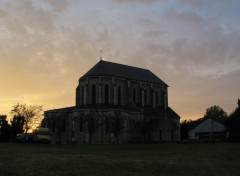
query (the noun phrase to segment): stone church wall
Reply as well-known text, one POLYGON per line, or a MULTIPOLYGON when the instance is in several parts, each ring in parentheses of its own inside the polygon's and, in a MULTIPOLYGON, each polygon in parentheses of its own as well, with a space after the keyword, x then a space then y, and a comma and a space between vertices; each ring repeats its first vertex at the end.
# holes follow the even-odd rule
POLYGON ((84 144, 119 143, 155 143, 179 141, 180 138, 179 133, 180 128, 175 125, 179 122, 174 123, 167 118, 163 117, 157 119, 157 125, 151 130, 144 135, 141 133, 141 129, 137 125, 142 121, 144 117, 139 113, 135 114, 129 114, 126 112, 119 112, 119 115, 116 116, 116 111, 103 112, 83 111, 77 111, 70 113, 49 113, 45 115, 49 120, 48 125, 50 129, 52 136, 52 141, 51 143, 55 144, 59 143, 64 144, 73 143, 84 144), (94 125, 92 126, 88 124, 91 122, 91 118, 94 125), (116 118, 120 119, 120 122, 115 122, 116 118), (115 128, 119 128, 120 129, 114 132, 115 128), (105 123, 108 118, 108 124, 105 123), (91 130, 92 127, 95 130, 91 130))
POLYGON ((118 99, 118 87, 122 88, 121 89, 121 98, 120 105, 132 105, 134 104, 140 106, 144 106, 148 105, 153 106, 163 106, 168 107, 167 96, 168 98, 167 87, 162 85, 156 85, 148 83, 144 83, 137 81, 131 81, 123 79, 118 78, 106 77, 91 77, 89 78, 83 78, 79 84, 78 88, 76 90, 76 104, 81 105, 92 104, 93 96, 92 91, 93 93, 93 85, 95 85, 95 94, 96 98, 95 103, 98 104, 106 104, 107 101, 108 104, 117 105, 119 104, 118 99), (109 95, 106 101, 105 87, 107 84, 109 89, 108 91, 109 95), (133 88, 135 91, 135 95, 133 95, 133 88), (143 101, 144 96, 147 98, 143 101))

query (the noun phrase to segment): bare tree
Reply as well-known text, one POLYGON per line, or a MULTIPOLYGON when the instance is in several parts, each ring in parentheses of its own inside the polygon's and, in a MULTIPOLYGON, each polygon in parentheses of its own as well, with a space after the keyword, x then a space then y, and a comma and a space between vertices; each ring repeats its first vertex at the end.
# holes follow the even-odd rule
POLYGON ((141 134, 144 140, 144 143, 149 143, 153 142, 151 140, 151 134, 157 126, 159 122, 159 118, 152 116, 145 117, 145 116, 141 119, 137 120, 135 125, 136 125, 137 128, 141 134))
POLYGON ((25 104, 19 104, 19 103, 15 105, 11 111, 11 114, 16 116, 20 116, 24 117, 25 121, 24 122, 24 130, 26 134, 30 129, 32 129, 38 125, 41 121, 43 117, 42 110, 43 112, 42 107, 44 106, 36 105, 32 105, 28 106, 25 104))
POLYGON ((116 140, 117 145, 119 142, 118 136, 121 131, 123 127, 122 126, 122 117, 120 113, 119 112, 115 112, 115 115, 113 116, 111 116, 111 122, 110 120, 111 124, 110 122, 111 127, 111 131, 114 135, 116 140))
POLYGON ((83 123, 86 125, 86 129, 85 129, 89 136, 88 139, 90 140, 88 141, 91 145, 92 141, 92 137, 94 134, 95 130, 97 130, 98 126, 96 125, 94 117, 91 115, 85 115, 83 119, 83 123))

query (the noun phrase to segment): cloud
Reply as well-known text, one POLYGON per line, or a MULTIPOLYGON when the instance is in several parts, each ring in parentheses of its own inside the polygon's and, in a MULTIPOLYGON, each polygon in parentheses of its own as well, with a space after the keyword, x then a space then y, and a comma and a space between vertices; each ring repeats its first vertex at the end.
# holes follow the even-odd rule
POLYGON ((181 3, 185 5, 188 4, 194 7, 199 8, 200 8, 204 5, 205 1, 206 0, 180 0, 180 4, 181 3))
POLYGON ((52 9, 52 10, 57 12, 60 13, 66 11, 70 4, 70 3, 74 1, 75 0, 56 0, 58 1, 54 0, 44 0, 45 3, 49 5, 52 9))
POLYGON ((157 2, 161 0, 112 0, 113 2, 122 3, 134 3, 132 2, 137 3, 146 3, 157 2))
POLYGON ((204 22, 204 18, 199 15, 193 12, 189 11, 183 11, 179 12, 172 8, 171 8, 167 10, 163 13, 163 17, 169 19, 174 20, 176 22, 181 23, 185 23, 181 25, 187 24, 185 25, 194 25, 192 24, 196 25, 198 24, 202 25, 204 22))
POLYGON ((0 19, 3 18, 5 18, 7 15, 7 11, 2 9, 0 9, 0 19))
POLYGON ((223 107, 231 109, 234 105, 229 102, 235 96, 239 96, 237 92, 240 63, 240 26, 236 18, 239 12, 235 10, 236 1, 229 2, 220 0, 218 4, 205 0, 196 1, 186 0, 175 1, 155 0, 146 1, 142 0, 112 0, 112 4, 107 0, 97 4, 92 1, 59 0, 29 1, 25 0, 19 1, 12 1, 2 0, 0 4, 0 20, 1 24, 0 31, 0 69, 1 81, 0 92, 5 96, 1 98, 0 109, 6 109, 6 104, 11 106, 19 101, 34 103, 46 104, 45 109, 74 105, 74 96, 79 77, 87 71, 98 61, 100 56, 99 51, 103 49, 103 59, 149 69, 166 82, 169 86, 170 105, 183 116, 196 117, 205 112, 206 107, 221 101, 223 107), (129 3, 142 4, 139 6, 125 6, 120 3, 129 3), (226 91, 230 85, 233 91, 226 91), (224 16, 221 11, 228 11, 224 16))
POLYGON ((227 6, 234 8, 235 5, 239 5, 240 3, 238 0, 224 1, 226 0, 210 0, 212 1, 206 0, 179 0, 180 4, 185 5, 189 5, 196 8, 201 8, 205 7, 203 8, 209 7, 216 6, 221 9, 221 5, 226 7, 227 6))
POLYGON ((173 58, 175 58, 175 64, 178 68, 187 70, 190 72, 201 75, 204 74, 212 76, 216 76, 229 73, 233 71, 238 70, 240 65, 240 58, 237 50, 240 50, 239 45, 236 45, 235 42, 238 43, 240 38, 239 33, 232 33, 229 35, 224 33, 220 28, 219 32, 218 29, 211 28, 205 30, 204 34, 199 34, 199 40, 193 40, 184 38, 175 40, 172 49, 173 58))
POLYGON ((152 46, 148 48, 144 48, 145 53, 152 56, 152 53, 159 53, 158 56, 160 60, 164 59, 161 56, 168 58, 167 60, 170 67, 174 69, 174 72, 183 72, 187 74, 191 73, 196 76, 202 76, 206 75, 214 77, 224 75, 239 69, 240 64, 239 49, 239 40, 240 42, 239 28, 232 28, 226 30, 225 26, 217 21, 213 22, 211 18, 204 17, 194 12, 185 10, 186 11, 181 11, 171 8, 162 13, 162 15, 158 16, 160 23, 155 19, 151 20, 144 20, 139 24, 143 27, 142 39, 147 39, 139 42, 141 46, 152 46), (160 45, 159 50, 151 51, 155 48, 154 46, 160 45), (168 48, 163 50, 161 50, 162 48, 168 48))
POLYGON ((163 33, 161 30, 153 30, 149 31, 144 32, 143 36, 144 34, 144 37, 151 39, 157 38, 161 36, 163 33))
MULTIPOLYGON (((74 92, 78 79, 95 60, 86 62, 85 58, 94 58, 92 51, 91 40, 84 30, 72 30, 71 27, 64 27, 59 19, 63 12, 67 10, 69 3, 63 1, 59 4, 54 1, 47 1, 46 3, 34 4, 33 1, 17 1, 19 2, 2 4, 0 8, 0 19, 1 25, 0 58, 1 62, 0 69, 1 79, 5 80, 0 89, 0 92, 7 97, 3 99, 11 106, 18 102, 29 103, 36 103, 49 104, 44 108, 48 109, 58 97, 72 97, 65 101, 55 101, 54 107, 61 107, 63 104, 74 105, 74 92), (51 6, 52 11, 45 7, 48 5, 51 6)), ((1 109, 7 109, 1 105, 1 109)), ((11 110, 8 109, 6 113, 11 110)))

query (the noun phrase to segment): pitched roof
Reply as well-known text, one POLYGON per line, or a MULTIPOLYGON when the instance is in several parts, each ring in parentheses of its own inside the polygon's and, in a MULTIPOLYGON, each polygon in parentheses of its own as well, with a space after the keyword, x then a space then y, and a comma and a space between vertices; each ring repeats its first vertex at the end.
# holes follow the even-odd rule
POLYGON ((169 107, 168 107, 167 111, 168 117, 175 119, 180 119, 181 118, 174 110, 169 107))
POLYGON ((150 115, 163 116, 165 114, 166 114, 168 118, 173 119, 180 119, 181 117, 173 110, 169 107, 168 106, 166 110, 164 107, 159 107, 155 108, 151 106, 146 106, 143 108, 144 112, 143 110, 144 115, 145 115, 149 116, 148 115, 152 116, 150 115))
POLYGON ((115 63, 110 62, 101 60, 94 66, 85 74, 80 78, 82 78, 90 76, 111 76, 133 80, 146 82, 165 85, 168 85, 164 82, 149 70, 121 64, 115 63))
POLYGON ((211 119, 223 125, 225 125, 226 122, 228 118, 224 118, 212 117, 202 117, 204 118, 200 118, 196 120, 191 122, 190 128, 189 131, 190 131, 194 129, 204 122, 209 119, 211 119))
POLYGON ((69 112, 75 109, 76 107, 77 106, 73 106, 71 107, 61 108, 57 109, 53 109, 45 111, 45 113, 52 112, 69 112))

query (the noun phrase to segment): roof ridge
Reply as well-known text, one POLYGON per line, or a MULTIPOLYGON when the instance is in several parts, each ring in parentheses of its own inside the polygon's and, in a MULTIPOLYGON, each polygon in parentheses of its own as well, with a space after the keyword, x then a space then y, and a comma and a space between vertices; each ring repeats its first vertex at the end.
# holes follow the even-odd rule
POLYGON ((123 64, 110 61, 100 60, 97 64, 100 62, 105 62, 109 63, 123 66, 128 67, 132 67, 133 68, 146 70, 152 72, 148 69, 144 68, 130 65, 123 64))

